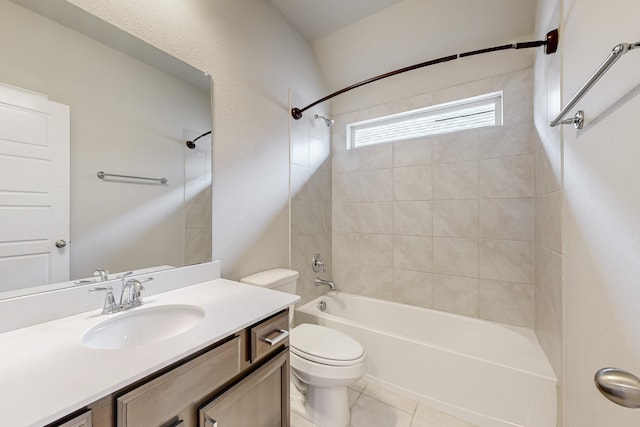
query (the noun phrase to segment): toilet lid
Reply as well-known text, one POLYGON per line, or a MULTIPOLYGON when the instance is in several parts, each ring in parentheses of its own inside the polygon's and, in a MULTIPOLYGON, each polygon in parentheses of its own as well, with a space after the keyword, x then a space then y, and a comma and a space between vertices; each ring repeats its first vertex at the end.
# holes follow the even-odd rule
POLYGON ((358 364, 364 358, 364 351, 361 345, 355 340, 342 332, 319 325, 309 324, 302 324, 292 329, 290 335, 290 346, 293 353, 303 358, 327 365, 338 365, 340 366, 358 364))

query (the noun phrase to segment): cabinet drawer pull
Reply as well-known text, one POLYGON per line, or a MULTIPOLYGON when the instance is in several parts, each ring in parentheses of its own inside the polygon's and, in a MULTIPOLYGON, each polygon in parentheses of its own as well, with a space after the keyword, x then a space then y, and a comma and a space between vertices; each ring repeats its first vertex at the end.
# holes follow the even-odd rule
POLYGON ((211 416, 205 415, 205 423, 206 423, 205 427, 218 427, 217 421, 213 418, 211 416))
POLYGON ((263 337, 261 339, 265 342, 272 346, 276 345, 285 339, 289 336, 289 331, 285 329, 278 329, 279 335, 272 339, 263 337))
POLYGON ((185 427, 184 422, 183 420, 179 420, 174 423, 169 425, 168 427, 185 427))

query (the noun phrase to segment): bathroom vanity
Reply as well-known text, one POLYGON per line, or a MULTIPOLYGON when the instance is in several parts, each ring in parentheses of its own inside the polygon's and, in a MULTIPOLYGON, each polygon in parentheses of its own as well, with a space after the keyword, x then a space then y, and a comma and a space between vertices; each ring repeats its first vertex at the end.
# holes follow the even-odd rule
POLYGON ((0 399, 3 403, 0 425, 86 427, 189 426, 287 426, 289 422, 289 384, 288 309, 299 297, 222 279, 218 279, 146 297, 144 306, 113 315, 101 315, 99 309, 70 316, 0 334, 0 350, 4 361, 0 368, 0 399), (150 342, 122 343, 113 348, 98 348, 87 346, 85 340, 88 331, 109 327, 109 322, 120 321, 128 316, 135 318, 157 311, 164 314, 167 307, 197 307, 204 315, 193 327, 167 338, 155 338, 150 342))
POLYGON ((288 337, 282 331, 288 331, 288 309, 245 328, 194 354, 133 384, 92 403, 59 421, 54 422, 50 426, 78 427, 82 426, 103 427, 167 426, 196 427, 213 427, 218 423, 225 426, 289 426, 289 368, 288 337))

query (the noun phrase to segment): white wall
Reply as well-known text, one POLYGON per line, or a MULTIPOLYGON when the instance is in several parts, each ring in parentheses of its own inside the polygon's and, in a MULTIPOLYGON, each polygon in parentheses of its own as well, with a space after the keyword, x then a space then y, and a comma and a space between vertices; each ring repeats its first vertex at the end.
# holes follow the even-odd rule
MULTIPOLYGON (((528 0, 485 0, 477 1, 457 0, 441 1, 406 0, 370 16, 314 42, 314 47, 331 92, 368 78, 400 68, 440 57, 523 40, 529 40, 533 32, 536 2, 528 0)), ((533 52, 524 50, 494 53, 433 66, 403 74, 339 96, 332 101, 332 114, 336 115, 424 93, 428 93, 459 84, 530 67, 533 62, 533 52)))
POLYGON ((0 69, 0 82, 47 94, 50 100, 71 106, 71 239, 69 247, 71 253, 70 278, 89 277, 95 267, 104 267, 113 272, 165 264, 181 266, 184 262, 185 215, 184 208, 184 130, 209 130, 211 121, 209 95, 165 73, 10 2, 3 0, 0 4, 0 48, 3 65, 0 69), (110 173, 168 178, 167 186, 100 181, 95 174, 100 170, 110 173))
POLYGON ((213 139, 214 143, 213 192, 214 203, 213 257, 222 260, 223 277, 235 279, 262 269, 288 266, 289 240, 288 186, 289 178, 288 89, 293 88, 311 99, 324 94, 316 61, 311 47, 285 20, 270 2, 259 0, 232 1, 218 0, 163 1, 151 0, 128 1, 72 0, 73 3, 196 67, 209 72, 215 84, 213 97, 214 111, 213 139))
MULTIPOLYGON (((637 52, 631 52, 621 59, 581 101, 576 109, 584 109, 587 118, 584 129, 579 132, 569 125, 562 128, 564 185, 562 217, 563 291, 563 374, 564 426, 600 427, 604 426, 633 427, 640 425, 640 412, 614 405, 599 394, 593 383, 593 374, 602 367, 616 366, 640 375, 640 297, 639 276, 640 194, 638 190, 640 143, 636 123, 640 107, 640 100, 638 96, 640 57, 637 52)), ((563 106, 601 63, 614 45, 620 42, 634 42, 640 39, 637 25, 640 3, 621 0, 606 2, 583 2, 565 0, 560 2, 561 15, 562 97, 563 106)), ((551 16, 554 2, 545 2, 540 16, 551 16)))
MULTIPOLYGON (((621 367, 640 376, 640 288, 638 282, 640 275, 640 193, 638 185, 640 181, 640 139, 637 126, 640 104, 638 89, 640 82, 640 53, 631 51, 616 65, 579 104, 588 118, 582 132, 566 126, 563 130, 564 146, 564 182, 565 192, 563 224, 565 327, 565 385, 565 426, 606 426, 629 427, 640 425, 640 411, 618 407, 601 397, 591 381, 597 369, 609 366, 621 367)), ((562 96, 565 103, 601 63, 616 43, 640 41, 637 21, 640 11, 640 3, 623 0, 584 3, 573 0, 565 0, 563 7, 563 57, 562 96)))

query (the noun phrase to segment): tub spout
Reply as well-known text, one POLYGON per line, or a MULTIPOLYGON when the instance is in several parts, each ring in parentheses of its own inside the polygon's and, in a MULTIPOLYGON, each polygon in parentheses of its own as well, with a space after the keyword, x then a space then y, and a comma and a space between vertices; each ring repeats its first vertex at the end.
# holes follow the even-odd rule
POLYGON ((331 290, 335 290, 335 286, 333 282, 331 281, 321 279, 317 277, 315 280, 315 284, 316 286, 325 285, 329 286, 331 290))

